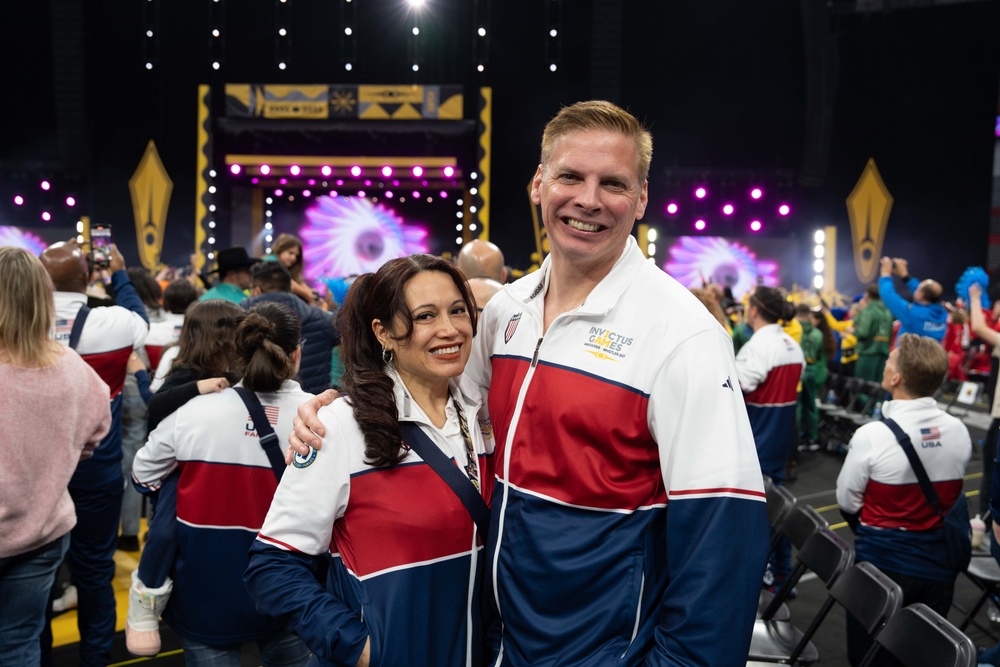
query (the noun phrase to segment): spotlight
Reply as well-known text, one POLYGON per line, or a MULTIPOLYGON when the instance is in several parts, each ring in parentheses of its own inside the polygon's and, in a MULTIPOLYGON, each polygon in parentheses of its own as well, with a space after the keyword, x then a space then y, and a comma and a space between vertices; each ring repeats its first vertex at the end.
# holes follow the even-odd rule
POLYGON ((371 187, 372 185, 372 181, 367 179, 364 182, 364 186, 367 187, 371 187))
POLYGON ((413 191, 412 193, 412 197, 416 199, 419 199, 420 197, 420 193, 417 191, 413 191))
POLYGON ((817 244, 821 244, 825 243, 825 231, 821 229, 815 232, 814 237, 814 242, 817 244))
POLYGON ((360 189, 357 193, 357 196, 360 198, 364 198, 367 196, 366 195, 365 191, 361 190, 360 189))
POLYGON ((412 174, 415 178, 419 178, 423 176, 424 170, 422 166, 416 165, 411 170, 412 174))
POLYGON ((486 32, 485 28, 479 27, 477 33, 480 37, 485 37, 486 33, 486 32))
POLYGON ((284 196, 283 195, 283 190, 279 189, 277 189, 274 191, 274 195, 278 197, 284 196))
POLYGON ((824 260, 819 258, 814 260, 813 267, 815 273, 822 273, 824 270, 824 260))
POLYGON ((280 178, 279 180, 279 184, 284 185, 285 185, 288 183, 288 179, 286 178, 280 178))
POLYGON ((51 219, 51 215, 50 213, 46 211, 41 214, 41 218, 45 221, 50 221, 51 219))
POLYGON ((790 211, 790 206, 786 204, 782 204, 778 207, 778 211, 780 215, 785 216, 789 215, 790 211))
POLYGON ((484 65, 480 64, 478 65, 477 66, 477 71, 479 72, 483 72, 484 70, 484 65))
POLYGON ((315 186, 316 184, 316 180, 314 179, 308 179, 307 184, 310 186, 315 186))
POLYGON ((233 175, 239 175, 241 172, 241 166, 238 164, 233 164, 230 166, 230 170, 233 175))
POLYGON ((40 185, 41 189, 46 191, 50 190, 51 186, 50 182, 46 180, 43 180, 40 185))
POLYGON ((304 198, 305 197, 310 197, 311 195, 311 191, 309 190, 303 190, 302 194, 304 198))
POLYGON ((707 196, 707 192, 706 188, 702 187, 698 187, 694 193, 697 199, 702 199, 707 196))
POLYGON ((289 168, 289 173, 293 176, 299 176, 301 173, 301 167, 293 164, 289 168))
POLYGON ((278 66, 280 70, 285 70, 286 68, 286 63, 282 62, 279 62, 278 66))
POLYGON ((668 214, 673 215, 678 212, 678 206, 675 202, 671 202, 666 205, 666 210, 668 214))
POLYGON ((814 256, 818 259, 822 259, 825 255, 825 246, 821 244, 817 244, 814 248, 814 256))
POLYGON ((757 200, 761 198, 763 194, 762 190, 759 188, 754 188, 750 191, 750 195, 752 199, 757 200))
POLYGON ((212 66, 213 69, 215 70, 219 70, 220 68, 220 63, 217 61, 213 61, 212 66))
POLYGON ((346 71, 351 71, 352 69, 352 64, 348 62, 344 66, 346 71))
POLYGON ((392 176, 393 170, 391 166, 386 165, 381 168, 381 173, 383 177, 388 178, 392 176))
POLYGON ((68 196, 65 201, 66 205, 70 207, 72 207, 76 205, 76 201, 74 197, 70 196, 68 196))
POLYGON ((251 180, 251 183, 255 185, 259 183, 259 178, 255 177, 254 176, 251 180))
POLYGON ((815 275, 813 281, 813 285, 815 289, 822 289, 824 286, 824 279, 822 275, 815 275))
POLYGON ((750 224, 751 231, 757 232, 762 229, 762 223, 758 220, 753 220, 750 224))
POLYGON ((325 177, 331 176, 333 172, 332 167, 328 165, 323 165, 320 170, 321 174, 325 177))
POLYGON ((15 195, 14 200, 15 205, 20 206, 24 204, 24 198, 20 195, 15 195))
POLYGON ((550 71, 553 72, 557 71, 557 64, 555 63, 551 63, 549 67, 550 71))
POLYGON ((266 164, 262 164, 259 168, 260 174, 266 176, 270 174, 271 170, 270 166, 266 164))
POLYGON ((440 190, 439 196, 444 199, 445 197, 446 199, 448 195, 447 191, 442 190, 441 192, 440 190))
POLYGON ((694 226, 696 230, 701 231, 705 229, 706 227, 706 222, 702 219, 700 219, 695 221, 694 226))
POLYGON ((455 173, 454 167, 450 166, 445 166, 442 171, 445 178, 452 178, 455 173))
POLYGON ((352 176, 356 178, 361 176, 362 169, 359 165, 355 165, 350 168, 350 172, 352 176))
POLYGON ((726 215, 732 215, 734 211, 734 208, 732 204, 731 204, 726 203, 722 208, 723 213, 726 215))

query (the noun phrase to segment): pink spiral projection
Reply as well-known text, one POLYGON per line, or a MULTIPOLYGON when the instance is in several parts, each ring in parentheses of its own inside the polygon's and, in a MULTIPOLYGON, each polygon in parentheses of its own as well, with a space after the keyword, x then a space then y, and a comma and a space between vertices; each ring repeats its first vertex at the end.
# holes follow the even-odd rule
POLYGON ((305 276, 312 281, 324 278, 346 277, 375 271, 388 260, 416 253, 428 252, 425 242, 428 233, 425 229, 407 224, 391 209, 363 198, 322 196, 318 199, 318 204, 305 212, 309 222, 300 229, 304 247, 305 276))
POLYGON ((0 247, 5 246, 21 247, 37 257, 48 245, 43 239, 29 232, 24 231, 17 227, 11 226, 0 226, 0 247))
POLYGON ((757 284, 758 277, 765 286, 777 286, 779 282, 777 262, 769 260, 759 260, 754 252, 740 243, 720 237, 699 237, 692 236, 680 238, 668 248, 669 258, 663 269, 686 287, 701 287, 704 281, 710 281, 724 287, 729 285, 735 298, 739 299, 757 284))

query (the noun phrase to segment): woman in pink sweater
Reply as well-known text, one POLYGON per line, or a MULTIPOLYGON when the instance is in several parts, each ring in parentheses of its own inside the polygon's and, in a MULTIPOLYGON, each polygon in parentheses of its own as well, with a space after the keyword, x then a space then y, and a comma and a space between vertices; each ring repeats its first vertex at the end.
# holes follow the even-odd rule
POLYGON ((0 665, 39 665, 39 638, 44 625, 46 607, 57 569, 67 549, 76 514, 67 486, 80 459, 88 457, 110 428, 109 388, 78 355, 50 339, 56 326, 51 281, 38 259, 21 248, 1 247, 0 252, 0 367, 0 489, 0 665))

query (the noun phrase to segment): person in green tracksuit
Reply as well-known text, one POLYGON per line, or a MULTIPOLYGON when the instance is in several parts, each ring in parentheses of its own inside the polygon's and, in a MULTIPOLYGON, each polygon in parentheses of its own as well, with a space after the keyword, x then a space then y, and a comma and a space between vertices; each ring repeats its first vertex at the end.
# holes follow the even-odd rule
POLYGON ((879 296, 878 286, 874 284, 867 287, 863 301, 863 307, 857 316, 854 323, 857 346, 858 360, 855 371, 855 376, 868 381, 881 381, 884 367, 890 351, 890 341, 894 317, 879 296))
POLYGON ((837 353, 837 343, 821 307, 811 309, 803 303, 797 307, 796 316, 802 326, 802 347, 806 362, 806 366, 802 378, 802 386, 797 407, 797 416, 800 429, 802 443, 799 450, 815 451, 819 450, 818 435, 819 416, 816 401, 817 394, 825 384, 828 373, 828 360, 837 353))

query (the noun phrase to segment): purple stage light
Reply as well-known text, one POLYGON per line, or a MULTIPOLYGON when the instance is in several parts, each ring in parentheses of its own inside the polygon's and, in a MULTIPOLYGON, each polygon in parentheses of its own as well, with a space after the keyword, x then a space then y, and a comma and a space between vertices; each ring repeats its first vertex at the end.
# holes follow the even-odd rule
POLYGON ((384 178, 388 178, 392 176, 393 170, 391 166, 386 165, 381 168, 381 173, 384 178))
POLYGON ((762 223, 758 220, 753 220, 750 224, 751 231, 756 232, 760 231, 762 228, 762 223))
POLYGON ((241 165, 235 163, 230 166, 230 170, 231 174, 235 176, 240 174, 242 170, 241 165))
POLYGON ((372 185, 372 181, 366 179, 364 182, 364 186, 369 187, 373 186, 372 185))
POLYGON ((320 170, 321 174, 325 177, 329 177, 332 175, 333 171, 332 167, 329 165, 323 165, 320 170))
POLYGON ((288 183, 288 179, 286 178, 283 178, 279 179, 279 184, 284 185, 285 185, 288 183))
POLYGON ((669 202, 666 207, 667 214, 673 215, 677 213, 679 209, 678 205, 674 202, 669 202))
POLYGON ((331 190, 329 194, 330 197, 335 198, 338 196, 338 192, 335 190, 331 190))
POLYGON ((671 242, 664 241, 669 259, 663 267, 669 274, 686 287, 702 286, 707 279, 721 286, 729 286, 737 299, 757 285, 759 281, 766 286, 778 286, 779 282, 779 266, 774 260, 757 258, 755 251, 739 242, 716 236, 686 236, 671 242))
POLYGON ((45 211, 46 212, 42 212, 41 216, 42 220, 46 221, 46 222, 51 220, 51 215, 49 212, 45 211))
POLYGON ((448 196, 448 195, 447 191, 442 190, 439 194, 441 198, 447 198, 448 196))
POLYGON ((726 203, 722 208, 723 213, 726 215, 732 215, 734 212, 734 206, 731 204, 726 203))
POLYGON ((15 205, 20 206, 24 204, 24 198, 20 195, 15 195, 13 199, 15 205))
POLYGON ((302 195, 304 197, 310 197, 311 195, 311 191, 307 189, 305 190, 303 190, 302 195))
POLYGON ((398 180, 393 180, 392 183, 393 187, 399 187, 400 183, 398 180))
POLYGON ((412 168, 411 172, 414 178, 419 178, 423 176, 424 170, 422 166, 416 165, 412 168))
POLYGON ((412 195, 414 199, 418 199, 420 198, 420 194, 419 191, 414 191, 413 190, 412 195))
POLYGON ((390 199, 394 197, 394 193, 390 190, 385 192, 385 197, 390 199))
POLYGON ((759 188, 753 188, 750 193, 751 198, 755 200, 760 199, 763 194, 762 190, 759 188))
POLYGON ((429 184, 427 180, 422 180, 421 182, 421 186, 426 187, 428 187, 429 184))
POLYGON ((338 179, 336 182, 336 184, 338 187, 342 187, 344 185, 344 181, 342 179, 338 179))
POLYGON ((283 190, 279 189, 277 189, 274 191, 274 195, 279 197, 283 196, 283 190))
POLYGON ((356 178, 361 177, 362 169, 359 165, 355 165, 350 168, 350 172, 352 176, 356 178))
POLYGON ((301 167, 293 164, 289 168, 289 173, 293 176, 298 177, 301 173, 301 167))
POLYGON ((65 201, 66 205, 69 207, 73 207, 76 205, 76 201, 74 197, 70 196, 68 196, 65 201))
POLYGON ((698 219, 694 224, 695 229, 699 231, 705 230, 706 226, 706 222, 702 219, 698 219))
POLYGON ((257 184, 259 183, 259 179, 260 178, 254 177, 251 179, 251 183, 256 185, 257 184))
POLYGON ((271 171, 271 167, 270 166, 266 164, 262 164, 259 168, 260 174, 265 176, 269 175, 271 171))
POLYGON ((694 193, 697 199, 702 199, 707 196, 707 192, 706 188, 702 187, 697 187, 694 193))
POLYGON ((310 186, 315 186, 316 184, 316 180, 314 179, 308 179, 307 184, 310 186))
POLYGON ((780 215, 785 216, 789 215, 790 211, 790 206, 786 204, 782 204, 778 207, 778 211, 780 215))
POLYGON ((50 190, 51 186, 50 182, 46 180, 43 180, 40 185, 41 189, 46 191, 50 190))
POLYGON ((363 199, 364 198, 366 197, 366 194, 364 190, 359 190, 356 196, 363 199))
POLYGON ((455 169, 451 166, 445 166, 442 171, 445 178, 452 178, 455 173, 455 169))

